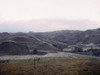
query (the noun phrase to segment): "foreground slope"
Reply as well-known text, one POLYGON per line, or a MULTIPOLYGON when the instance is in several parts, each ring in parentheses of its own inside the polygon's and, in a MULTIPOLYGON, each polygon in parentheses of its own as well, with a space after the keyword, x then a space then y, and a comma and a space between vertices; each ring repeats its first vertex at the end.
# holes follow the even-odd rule
POLYGON ((3 75, 100 75, 100 60, 96 59, 72 59, 65 58, 61 59, 47 59, 43 60, 41 59, 40 61, 36 61, 34 65, 34 61, 33 60, 15 61, 17 62, 13 61, 12 61, 8 63, 0 63, 0 74, 3 75))

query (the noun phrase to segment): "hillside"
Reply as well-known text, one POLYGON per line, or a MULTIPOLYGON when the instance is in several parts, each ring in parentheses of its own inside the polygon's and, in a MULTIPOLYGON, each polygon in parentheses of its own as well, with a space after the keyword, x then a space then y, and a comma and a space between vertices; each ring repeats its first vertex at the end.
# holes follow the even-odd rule
POLYGON ((22 55, 29 54, 29 52, 28 47, 21 44, 19 44, 15 42, 4 42, 0 44, 0 55, 22 55))
MULTIPOLYGON (((35 32, 24 33, 20 32, 16 33, 10 33, 6 32, 0 33, 0 45, 1 47, 3 42, 4 43, 8 41, 9 42, 14 42, 18 44, 17 46, 19 45, 23 45, 28 48, 28 50, 31 54, 34 50, 35 49, 36 49, 41 52, 41 51, 44 52, 54 52, 63 51, 63 49, 71 45, 76 45, 81 43, 82 44, 88 44, 92 43, 96 44, 100 44, 100 30, 99 28, 97 29, 83 31, 73 30, 64 30, 60 31, 48 32, 41 32, 33 33, 35 32)), ((3 50, 0 46, 0 50, 2 50, 3 52, 3 50)), ((13 47, 12 45, 11 49, 13 47)), ((7 49, 9 49, 8 47, 7 49)), ((0 54, 2 54, 1 52, 0 54)), ((17 51, 17 48, 16 49, 17 51)))
POLYGON ((15 55, 19 54, 17 55, 22 54, 20 55, 27 54, 33 54, 35 49, 37 49, 40 55, 41 51, 44 52, 49 52, 47 51, 52 52, 59 51, 59 49, 55 47, 51 44, 40 40, 38 38, 32 37, 31 38, 26 36, 16 36, 18 37, 13 37, 7 38, 0 40, 0 44, 1 42, 0 47, 0 55, 15 55), (27 53, 26 51, 27 49, 27 53))
POLYGON ((50 32, 38 33, 38 35, 44 36, 49 39, 56 41, 62 42, 68 44, 76 44, 81 42, 82 43, 88 43, 86 44, 91 43, 99 44, 100 42, 100 29, 99 28, 97 29, 82 31, 67 30, 58 31, 50 32))

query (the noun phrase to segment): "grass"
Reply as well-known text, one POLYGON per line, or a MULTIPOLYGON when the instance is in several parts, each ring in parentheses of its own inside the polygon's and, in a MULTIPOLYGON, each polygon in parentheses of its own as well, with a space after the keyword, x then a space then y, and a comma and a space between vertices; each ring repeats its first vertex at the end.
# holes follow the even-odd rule
POLYGON ((33 60, 20 61, 5 63, 1 63, 0 66, 0 75, 100 75, 100 60, 94 59, 70 59, 65 58, 61 59, 45 59, 45 60, 43 59, 39 61, 36 61, 35 64, 33 60))

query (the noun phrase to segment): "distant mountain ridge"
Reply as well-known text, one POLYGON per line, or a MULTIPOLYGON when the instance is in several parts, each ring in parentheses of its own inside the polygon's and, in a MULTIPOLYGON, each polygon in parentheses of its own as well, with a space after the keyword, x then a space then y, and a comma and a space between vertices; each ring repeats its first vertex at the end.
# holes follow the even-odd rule
POLYGON ((83 43, 100 43, 100 28, 96 29, 88 30, 84 31, 72 30, 63 30, 59 31, 47 32, 41 32, 33 33, 35 32, 23 33, 22 32, 16 33, 10 33, 6 32, 0 33, 0 40, 14 37, 19 37, 23 36, 21 37, 33 38, 44 41, 48 40, 51 41, 49 40, 56 41, 57 41, 61 43, 71 44, 75 44, 80 42, 83 43))
POLYGON ((97 44, 100 43, 100 28, 96 29, 88 30, 84 31, 80 31, 68 30, 57 31, 53 32, 39 33, 38 34, 46 37, 53 40, 61 42, 68 44, 72 44, 83 43, 93 43, 97 44))
POLYGON ((22 50, 26 50, 27 48, 28 52, 23 54, 29 54, 30 52, 31 50, 31 52, 35 50, 33 49, 36 49, 40 51, 49 52, 54 52, 61 51, 69 45, 73 45, 78 43, 89 44, 89 43, 100 44, 100 28, 97 29, 88 30, 84 31, 72 30, 63 30, 59 31, 47 32, 40 32, 34 33, 36 32, 22 33, 23 32, 15 33, 10 33, 6 32, 0 33, 0 51, 5 51, 3 52, 7 51, 2 49, 5 49, 2 47, 6 46, 2 43, 9 42, 7 45, 9 45, 9 43, 15 42, 13 47, 14 47, 16 48, 10 48, 17 52, 18 46, 21 45, 25 46, 23 47, 20 46, 20 49, 18 50, 24 49, 22 50), (15 46, 16 44, 16 47, 15 46))

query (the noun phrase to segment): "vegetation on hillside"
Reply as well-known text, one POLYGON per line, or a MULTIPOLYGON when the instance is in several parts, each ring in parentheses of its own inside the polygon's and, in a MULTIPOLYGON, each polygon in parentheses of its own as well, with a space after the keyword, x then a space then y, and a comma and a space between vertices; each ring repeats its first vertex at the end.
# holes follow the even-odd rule
POLYGON ((38 61, 31 60, 19 61, 12 61, 8 63, 0 63, 0 75, 100 75, 100 60, 94 59, 70 59, 64 58, 62 59, 41 59, 38 61))

